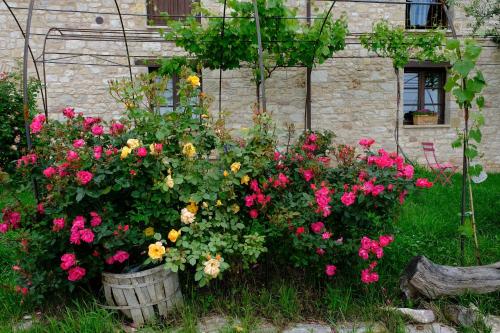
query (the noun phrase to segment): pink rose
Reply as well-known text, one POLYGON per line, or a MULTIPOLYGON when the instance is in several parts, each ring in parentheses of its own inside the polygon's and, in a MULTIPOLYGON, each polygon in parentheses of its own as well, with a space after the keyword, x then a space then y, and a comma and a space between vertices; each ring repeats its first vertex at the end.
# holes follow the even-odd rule
POLYGON ((379 280, 379 276, 378 273, 374 272, 370 269, 363 269, 361 273, 361 281, 366 284, 370 284, 378 281, 379 280))
POLYGON ((330 239, 332 235, 332 233, 328 232, 324 232, 322 235, 322 239, 325 240, 330 239))
POLYGON ((137 154, 139 157, 143 157, 147 156, 147 149, 144 147, 139 147, 137 150, 137 154))
POLYGON ((257 210, 256 209, 252 209, 251 211, 250 209, 249 216, 253 219, 257 218, 259 214, 257 210))
POLYGON ((79 230, 83 229, 85 226, 85 218, 82 216, 76 216, 72 223, 72 227, 71 229, 72 231, 79 230))
POLYGON ((120 250, 118 251, 117 251, 113 257, 114 260, 120 263, 122 263, 129 259, 129 254, 127 252, 120 250))
POLYGON ((51 166, 47 168, 43 171, 43 175, 47 178, 50 178, 57 174, 57 169, 55 167, 51 166))
POLYGON ((87 243, 92 243, 94 239, 95 236, 92 230, 90 229, 82 229, 84 230, 80 230, 80 236, 81 240, 87 243))
POLYGON ((417 179, 415 184, 417 187, 426 188, 431 188, 433 185, 433 183, 428 181, 428 179, 426 178, 420 178, 418 179, 417 179))
POLYGON ((316 251, 317 254, 321 256, 323 256, 325 254, 325 250, 321 248, 317 248, 316 251))
POLYGON ((93 178, 93 174, 87 171, 78 171, 76 174, 77 180, 79 184, 84 185, 88 184, 92 179, 93 178))
POLYGON ((14 212, 16 211, 9 213, 9 221, 14 228, 18 227, 18 225, 21 219, 21 214, 18 212, 14 212))
POLYGON ((37 210, 38 214, 43 215, 45 214, 45 209, 43 203, 38 203, 37 206, 37 210))
POLYGON ((391 191, 392 192, 394 188, 394 185, 393 184, 389 184, 387 187, 388 191, 391 191))
POLYGON ((79 156, 77 152, 70 150, 69 150, 66 155, 66 159, 68 162, 77 161, 79 158, 79 156))
POLYGON ((412 165, 406 165, 403 170, 402 173, 406 179, 412 179, 414 174, 414 169, 412 165))
POLYGON ((71 254, 67 253, 61 257, 61 265, 60 265, 63 270, 67 270, 75 265, 76 265, 76 258, 75 254, 71 254))
POLYGON ((103 150, 103 147, 101 146, 97 146, 93 147, 93 157, 98 160, 101 158, 103 150))
POLYGON ((311 142, 315 142, 317 141, 317 137, 315 133, 311 133, 308 137, 307 140, 311 142))
POLYGON ((97 212, 90 212, 90 214, 92 217, 90 223, 92 227, 95 227, 100 225, 102 221, 101 217, 99 216, 97 212))
POLYGON ((341 201, 345 206, 349 206, 353 204, 355 204, 354 203, 356 199, 356 195, 352 192, 346 192, 342 195, 341 200, 341 201))
POLYGON ((77 281, 81 279, 85 276, 86 272, 87 271, 83 268, 78 266, 77 267, 71 268, 68 272, 68 280, 71 281, 77 281))
POLYGON ((84 146, 85 145, 85 141, 82 139, 75 139, 73 143, 73 147, 76 149, 78 149, 84 146))
POLYGON ((96 126, 93 126, 91 130, 92 134, 96 136, 100 136, 104 134, 104 130, 102 126, 98 125, 94 125, 96 126))
POLYGON ((369 238, 365 236, 361 238, 361 248, 367 250, 371 249, 372 245, 372 240, 369 238))
POLYGON ((375 140, 371 138, 363 138, 357 143, 367 149, 369 149, 375 142, 375 140))
POLYGON ((254 201, 256 197, 255 195, 247 195, 245 198, 245 203, 246 207, 252 207, 254 205, 254 201))
POLYGON ((74 118, 75 115, 74 108, 70 107, 65 107, 67 108, 63 109, 63 114, 66 118, 70 119, 74 118))
POLYGON ((399 197, 399 201, 401 205, 404 203, 406 195, 408 194, 408 191, 406 190, 402 190, 404 191, 400 192, 399 197))
POLYGON ((95 123, 101 122, 99 118, 86 117, 83 122, 84 126, 84 127, 86 130, 90 129, 91 126, 95 123))
POLYGON ((394 241, 394 237, 389 235, 383 235, 379 237, 379 240, 380 246, 385 247, 387 246, 394 241))
POLYGON ((336 266, 334 265, 326 265, 325 270, 325 272, 327 276, 331 276, 335 275, 336 271, 336 266))
POLYGON ((117 135, 124 131, 124 125, 120 123, 116 122, 111 125, 110 133, 113 135, 117 135))
POLYGON ((115 260, 113 256, 111 256, 109 257, 104 261, 109 265, 110 265, 114 264, 115 260))
POLYGON ((259 185, 258 186, 258 181, 254 179, 253 178, 250 182, 250 189, 255 192, 260 192, 259 185))
POLYGON ((30 129, 33 134, 39 133, 43 128, 43 124, 40 122, 33 121, 30 125, 30 129))
POLYGON ((324 227, 324 223, 322 222, 316 222, 311 224, 311 229, 314 233, 319 234, 320 234, 324 227))
POLYGON ((368 260, 369 256, 369 255, 368 251, 362 248, 361 247, 358 251, 358 253, 359 257, 360 257, 365 260, 368 260))
POLYGON ((0 223, 0 233, 4 234, 8 231, 9 227, 7 223, 0 223))
POLYGON ((302 171, 302 172, 304 179, 308 182, 313 179, 314 175, 313 171, 309 169, 305 170, 302 171))
POLYGON ((71 244, 79 245, 81 244, 81 240, 79 231, 77 230, 72 230, 71 234, 70 235, 70 239, 69 239, 71 244))
POLYGON ((55 232, 57 232, 63 229, 64 229, 65 225, 65 219, 63 218, 55 218, 53 221, 53 226, 52 230, 55 232))
POLYGON ((384 186, 382 185, 376 185, 373 187, 372 194, 373 196, 377 196, 383 192, 384 190, 384 186))

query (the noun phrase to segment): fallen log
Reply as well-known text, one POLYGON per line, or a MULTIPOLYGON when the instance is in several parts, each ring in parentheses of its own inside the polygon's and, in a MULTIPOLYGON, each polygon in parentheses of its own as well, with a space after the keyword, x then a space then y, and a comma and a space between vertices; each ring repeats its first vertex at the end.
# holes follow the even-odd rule
POLYGON ((492 292, 500 290, 500 262, 490 265, 484 266, 458 267, 438 265, 432 262, 424 256, 416 256, 410 262, 405 269, 400 280, 400 288, 407 298, 415 298, 422 297, 430 299, 434 299, 443 296, 461 295, 469 292, 481 294, 492 292))

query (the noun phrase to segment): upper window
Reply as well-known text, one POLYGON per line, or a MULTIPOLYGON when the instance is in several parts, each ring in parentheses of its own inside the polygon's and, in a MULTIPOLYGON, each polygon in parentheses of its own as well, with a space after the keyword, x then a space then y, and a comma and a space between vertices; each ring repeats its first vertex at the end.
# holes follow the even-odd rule
POLYGON ((404 103, 404 124, 408 125, 419 124, 444 124, 445 118, 445 95, 443 87, 446 77, 446 73, 445 68, 406 68, 404 74, 404 93, 403 97, 404 103))
POLYGON ((406 29, 429 29, 441 27, 447 27, 447 17, 444 9, 444 5, 440 4, 435 4, 441 0, 409 0, 409 2, 406 6, 406 29), (415 4, 410 3, 415 1, 415 4))
POLYGON ((183 19, 191 14, 191 0, 147 0, 147 4, 148 24, 158 26, 166 26, 165 18, 161 14, 166 14, 172 19, 181 20, 183 19))

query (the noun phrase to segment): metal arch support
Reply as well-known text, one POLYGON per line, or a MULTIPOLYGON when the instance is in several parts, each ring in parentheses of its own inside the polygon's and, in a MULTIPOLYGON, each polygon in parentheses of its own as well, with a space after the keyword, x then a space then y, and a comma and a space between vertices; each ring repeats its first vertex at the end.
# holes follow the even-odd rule
MULTIPOLYGON (((311 79, 312 67, 307 67, 307 79, 306 96, 305 121, 305 126, 306 130, 311 130, 312 124, 312 110, 311 103, 312 105, 311 88, 311 79)), ((313 50, 313 56, 311 64, 314 64, 314 60, 316 55, 318 44, 327 21, 331 13, 336 2, 336 0, 334 0, 331 5, 327 13, 327 14, 323 20, 322 25, 319 32, 318 37, 315 42, 313 50)), ((310 2, 308 0, 308 6, 310 6, 310 2)), ((310 10, 310 8, 307 9, 310 10)))
MULTIPOLYGON (((218 114, 220 120, 222 113, 222 71, 223 73, 222 67, 224 59, 224 53, 222 49, 221 50, 221 66, 219 70, 219 94, 218 99, 219 97, 218 104, 218 114)), ((223 40, 225 33, 225 22, 226 16, 227 0, 224 0, 223 15, 222 21, 221 40, 223 40)))
POLYGON ((130 56, 128 44, 126 32, 124 26, 123 19, 118 2, 117 0, 114 0, 119 17, 122 29, 127 56, 128 65, 129 71, 130 81, 133 82, 132 68, 130 58, 130 56))
MULTIPOLYGON (((35 4, 35 0, 30 0, 26 26, 25 33, 24 51, 23 58, 23 111, 25 126, 26 137, 27 141, 28 151, 32 151, 32 144, 30 132, 29 115, 29 108, 28 85, 28 61, 29 41, 30 35, 33 10, 35 4)), ((36 180, 32 178, 34 194, 37 202, 39 202, 39 197, 38 186, 36 180)))
POLYGON ((260 22, 258 9, 257 0, 253 0, 254 9, 254 13, 256 28, 258 46, 259 64, 261 82, 260 83, 260 95, 262 102, 258 104, 262 110, 266 113, 266 104, 265 83, 265 79, 263 59, 263 53, 261 33, 260 26, 260 22))
POLYGON ((44 38, 43 48, 42 53, 42 66, 44 85, 45 92, 44 99, 45 97, 45 101, 44 103, 48 110, 48 95, 47 91, 46 72, 46 50, 47 40, 49 36, 52 31, 59 31, 60 34, 63 35, 59 28, 55 27, 51 27, 47 32, 44 38))
MULTIPOLYGON (((15 21, 23 37, 24 38, 25 38, 25 34, 23 29, 9 4, 8 4, 6 0, 3 0, 3 2, 7 8, 11 15, 15 21)), ((28 49, 34 65, 37 77, 39 82, 41 82, 40 74, 35 59, 34 55, 30 46, 28 44, 28 49)), ((45 98, 43 89, 40 85, 40 93, 42 98, 42 102, 44 109, 44 113, 47 118, 48 115, 48 109, 46 104, 45 103, 45 98)))

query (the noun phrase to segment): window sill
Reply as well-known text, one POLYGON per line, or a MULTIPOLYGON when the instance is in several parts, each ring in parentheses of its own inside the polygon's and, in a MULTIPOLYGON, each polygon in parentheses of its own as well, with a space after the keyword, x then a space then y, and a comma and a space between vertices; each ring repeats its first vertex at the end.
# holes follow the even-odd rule
POLYGON ((403 128, 406 129, 414 129, 431 128, 451 128, 451 125, 449 124, 437 124, 435 125, 403 125, 403 128))

